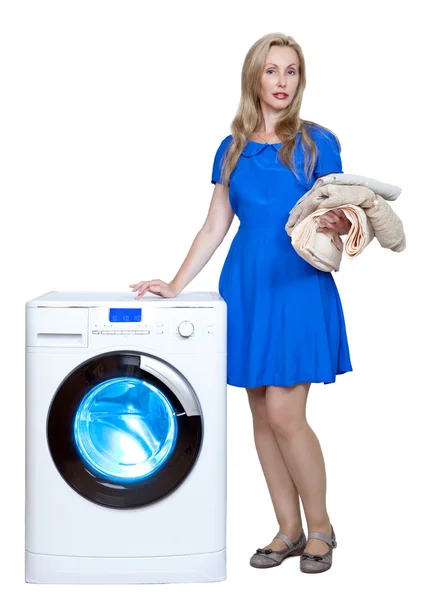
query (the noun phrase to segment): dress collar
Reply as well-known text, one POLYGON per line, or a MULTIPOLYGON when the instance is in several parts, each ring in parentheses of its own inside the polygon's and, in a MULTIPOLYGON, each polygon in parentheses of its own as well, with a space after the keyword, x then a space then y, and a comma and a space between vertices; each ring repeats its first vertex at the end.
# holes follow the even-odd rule
POLYGON ((253 156, 257 154, 263 150, 267 147, 271 147, 277 150, 279 150, 282 144, 280 143, 269 144, 268 142, 264 144, 256 142, 252 140, 248 140, 247 143, 242 152, 242 156, 253 156))
MULTIPOLYGON (((277 143, 269 144, 268 142, 264 144, 256 142, 248 139, 247 143, 242 152, 242 155, 248 157, 253 156, 257 154, 266 148, 271 147, 277 151, 281 148, 282 144, 281 142, 277 143)), ((300 136, 300 130, 297 134, 297 136, 300 136)))

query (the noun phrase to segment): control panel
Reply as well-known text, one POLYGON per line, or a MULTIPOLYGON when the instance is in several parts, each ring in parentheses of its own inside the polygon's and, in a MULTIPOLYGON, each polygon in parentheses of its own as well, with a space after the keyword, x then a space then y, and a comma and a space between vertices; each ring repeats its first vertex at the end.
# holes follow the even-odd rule
POLYGON ((141 303, 140 307, 125 301, 122 307, 120 302, 97 304, 88 302, 88 306, 80 305, 52 305, 26 306, 26 346, 36 348, 72 348, 76 351, 90 347, 94 350, 105 350, 122 346, 127 347, 137 347, 143 350, 165 352, 213 353, 226 352, 227 307, 226 302, 215 302, 211 304, 198 303, 194 300, 193 304, 182 301, 173 306, 156 302, 150 303, 141 303))
POLYGON ((132 309, 110 308, 106 306, 90 307, 89 334, 93 346, 96 339, 111 339, 110 335, 117 337, 122 341, 126 340, 131 344, 138 344, 136 335, 140 340, 147 339, 143 344, 150 343, 152 346, 156 339, 166 339, 170 342, 187 342, 193 345, 204 340, 212 338, 225 327, 226 314, 218 307, 191 307, 161 308, 147 305, 140 308, 132 309))

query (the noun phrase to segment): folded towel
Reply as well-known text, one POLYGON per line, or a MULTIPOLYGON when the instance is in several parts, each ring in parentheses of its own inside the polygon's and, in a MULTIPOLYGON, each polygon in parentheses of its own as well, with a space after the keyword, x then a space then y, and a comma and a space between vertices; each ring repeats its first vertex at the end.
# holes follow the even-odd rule
POLYGON ((319 187, 312 192, 306 194, 306 198, 303 203, 295 205, 291 212, 285 228, 290 237, 294 228, 317 209, 322 208, 337 208, 342 205, 349 204, 362 207, 370 221, 375 235, 381 246, 399 252, 405 249, 406 245, 405 235, 402 222, 385 199, 370 189, 359 185, 331 184, 326 184, 319 187))
POLYGON ((329 184, 342 185, 358 185, 363 186, 382 196, 385 200, 392 201, 397 199, 401 192, 401 187, 382 182, 378 180, 355 174, 343 173, 332 173, 321 177, 316 180, 311 189, 300 198, 292 209, 289 214, 291 214, 295 207, 304 202, 309 195, 321 186, 329 184))
POLYGON ((341 209, 346 217, 352 224, 344 243, 337 232, 318 232, 317 229, 320 225, 320 217, 331 209, 329 208, 321 208, 313 212, 296 226, 292 232, 292 244, 298 254, 315 267, 323 271, 339 271, 343 250, 348 257, 352 259, 359 255, 374 237, 374 230, 363 209, 358 206, 347 204, 335 208, 341 209))

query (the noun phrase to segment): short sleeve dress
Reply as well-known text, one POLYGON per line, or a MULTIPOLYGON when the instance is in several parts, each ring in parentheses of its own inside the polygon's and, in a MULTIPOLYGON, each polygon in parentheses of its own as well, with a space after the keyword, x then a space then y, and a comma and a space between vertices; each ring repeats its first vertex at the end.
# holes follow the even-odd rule
MULTIPOLYGON (((299 132, 295 152, 295 167, 301 181, 279 160, 278 153, 282 143, 271 144, 248 141, 230 178, 229 193, 230 205, 241 223, 232 241, 220 274, 218 289, 227 305, 227 383, 232 386, 253 388, 265 385, 290 386, 305 382, 334 383, 337 375, 352 371, 343 308, 332 273, 318 270, 297 254, 285 229, 289 213, 299 198, 311 188, 318 177, 330 173, 343 173, 339 147, 335 138, 327 129, 311 126, 310 133, 318 149, 318 156, 312 178, 306 183, 303 169, 304 155, 299 132)), ((211 183, 221 183, 221 162, 233 136, 229 134, 221 143, 215 155, 211 183)))

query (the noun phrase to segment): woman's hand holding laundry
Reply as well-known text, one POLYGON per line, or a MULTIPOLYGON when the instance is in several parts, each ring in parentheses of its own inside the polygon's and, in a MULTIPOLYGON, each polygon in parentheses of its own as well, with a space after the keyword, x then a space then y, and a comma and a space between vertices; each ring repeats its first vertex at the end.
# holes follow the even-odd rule
POLYGON ((177 296, 178 292, 175 288, 171 283, 167 283, 159 279, 152 279, 154 280, 142 281, 135 284, 131 284, 132 292, 139 291, 135 299, 137 300, 141 297, 148 291, 156 295, 169 298, 177 296))
POLYGON ((328 211, 320 218, 319 222, 321 226, 316 230, 323 232, 329 232, 336 231, 340 235, 344 235, 348 233, 351 227, 351 223, 344 214, 344 212, 340 209, 333 209, 328 211))

